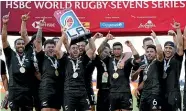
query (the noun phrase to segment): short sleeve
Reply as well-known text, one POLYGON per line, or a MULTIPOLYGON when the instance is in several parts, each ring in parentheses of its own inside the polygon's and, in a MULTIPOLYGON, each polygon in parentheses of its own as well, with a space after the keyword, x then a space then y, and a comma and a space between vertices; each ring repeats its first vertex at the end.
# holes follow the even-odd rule
POLYGON ((0 60, 1 64, 1 75, 5 75, 6 73, 6 69, 5 62, 2 60, 0 60))
POLYGON ((7 65, 10 65, 12 56, 14 52, 9 45, 8 47, 7 47, 3 49, 5 56, 7 65))

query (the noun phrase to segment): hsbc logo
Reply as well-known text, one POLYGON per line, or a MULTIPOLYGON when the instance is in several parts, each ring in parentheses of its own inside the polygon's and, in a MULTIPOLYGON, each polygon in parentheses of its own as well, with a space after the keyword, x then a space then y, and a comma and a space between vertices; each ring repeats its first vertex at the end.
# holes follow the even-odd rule
MULTIPOLYGON (((44 27, 53 28, 55 27, 55 23, 46 23, 45 21, 44 27)), ((35 29, 39 28, 39 21, 36 21, 32 23, 33 28, 37 28, 35 29)))

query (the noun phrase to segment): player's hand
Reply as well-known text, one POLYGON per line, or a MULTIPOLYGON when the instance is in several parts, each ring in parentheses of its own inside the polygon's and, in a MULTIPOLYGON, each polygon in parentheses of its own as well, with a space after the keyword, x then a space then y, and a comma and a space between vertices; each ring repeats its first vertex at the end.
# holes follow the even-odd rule
POLYGON ((152 29, 151 31, 151 35, 153 38, 154 40, 156 38, 156 34, 152 29))
POLYGON ((3 24, 8 24, 10 12, 8 14, 3 16, 2 19, 3 24))
POLYGON ((110 30, 106 36, 107 41, 108 40, 111 40, 115 39, 113 35, 111 33, 110 35, 110 30))
POLYGON ((39 28, 43 28, 45 23, 45 16, 43 19, 39 21, 39 28))
POLYGON ((92 37, 97 38, 102 38, 103 36, 104 35, 98 32, 92 37))
POLYGON ((1 109, 8 109, 8 92, 7 90, 4 98, 1 103, 1 109))
POLYGON ((134 94, 134 95, 138 100, 139 98, 139 96, 140 94, 138 89, 135 89, 134 94))
POLYGON ((122 62, 121 62, 117 65, 118 69, 123 69, 125 64, 122 62))
POLYGON ((169 30, 168 33, 169 36, 176 36, 176 35, 175 31, 171 30, 169 30))
POLYGON ((179 29, 180 27, 180 23, 176 22, 173 18, 173 25, 171 22, 171 26, 176 29, 179 29))
POLYGON ((30 12, 26 13, 28 14, 22 15, 21 19, 23 20, 21 21, 26 21, 30 18, 29 13, 30 15, 30 12))
POLYGON ((132 45, 131 41, 128 40, 124 43, 129 47, 133 46, 133 43, 132 45))
POLYGON ((91 105, 91 111, 95 111, 95 105, 91 105))
POLYGON ((144 64, 140 66, 139 69, 141 71, 145 69, 147 65, 145 64, 144 64))

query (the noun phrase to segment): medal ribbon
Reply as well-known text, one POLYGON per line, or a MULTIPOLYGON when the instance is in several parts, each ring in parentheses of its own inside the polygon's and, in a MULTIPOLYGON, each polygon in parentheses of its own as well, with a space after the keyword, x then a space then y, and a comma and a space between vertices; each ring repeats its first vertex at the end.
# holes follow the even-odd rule
POLYGON ((108 72, 107 71, 106 65, 101 59, 102 65, 104 68, 104 72, 108 72))
POLYGON ((73 68, 73 70, 75 73, 78 68, 79 64, 77 63, 79 63, 79 59, 76 60, 76 65, 73 60, 69 57, 71 60, 70 60, 72 64, 73 68))
POLYGON ((33 47, 33 58, 34 66, 37 72, 39 72, 38 62, 36 56, 36 54, 33 47))
POLYGON ((148 72, 150 67, 156 59, 155 59, 143 70, 147 72, 146 73, 148 72))
POLYGON ((115 72, 116 72, 118 68, 117 67, 122 60, 123 56, 119 59, 119 60, 116 66, 115 57, 114 60, 111 62, 113 63, 115 72))
POLYGON ((147 57, 144 55, 144 60, 146 65, 148 65, 147 57))
POLYGON ((170 60, 173 58, 171 57, 166 64, 166 60, 164 58, 164 71, 165 73, 168 68, 169 66, 170 68, 169 62, 170 64, 170 60))
POLYGON ((53 67, 56 69, 58 68, 57 63, 58 65, 56 58, 55 60, 55 64, 50 57, 45 54, 51 62, 53 67))
POLYGON ((25 53, 22 59, 21 61, 19 54, 18 56, 18 53, 16 53, 16 56, 20 65, 21 65, 22 68, 25 60, 25 53))

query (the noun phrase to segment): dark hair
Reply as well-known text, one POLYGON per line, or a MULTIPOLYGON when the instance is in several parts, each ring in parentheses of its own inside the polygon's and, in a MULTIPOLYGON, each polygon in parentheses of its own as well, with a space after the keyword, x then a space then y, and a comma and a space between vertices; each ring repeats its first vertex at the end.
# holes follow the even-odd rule
POLYGON ((88 43, 88 41, 86 40, 82 41, 79 42, 84 42, 86 46, 88 43))
POLYGON ((166 46, 170 46, 174 48, 175 48, 175 46, 174 42, 170 41, 166 41, 168 42, 165 42, 164 47, 166 46))
MULTIPOLYGON (((34 34, 31 39, 29 43, 33 43, 33 42, 36 38, 37 34, 34 34)), ((42 33, 42 43, 43 45, 46 40, 43 35, 42 33)))
POLYGON ((149 40, 153 41, 153 39, 149 37, 147 37, 143 39, 143 46, 146 41, 151 41, 149 40))
POLYGON ((110 50, 110 46, 107 42, 105 45, 106 48, 107 46, 110 50))
POLYGON ((148 44, 147 49, 150 48, 154 49, 155 51, 156 52, 157 52, 156 47, 155 45, 149 45, 148 44))
POLYGON ((14 42, 14 44, 15 46, 18 40, 22 40, 25 41, 21 38, 16 39, 14 42))
POLYGON ((116 42, 113 44, 113 48, 115 46, 121 46, 123 48, 122 44, 120 42, 116 42))
POLYGON ((44 44, 44 49, 47 44, 52 44, 56 45, 54 41, 55 40, 49 39, 45 41, 44 44))
POLYGON ((75 44, 70 44, 70 47, 73 45, 79 46, 78 45, 77 43, 75 44))

